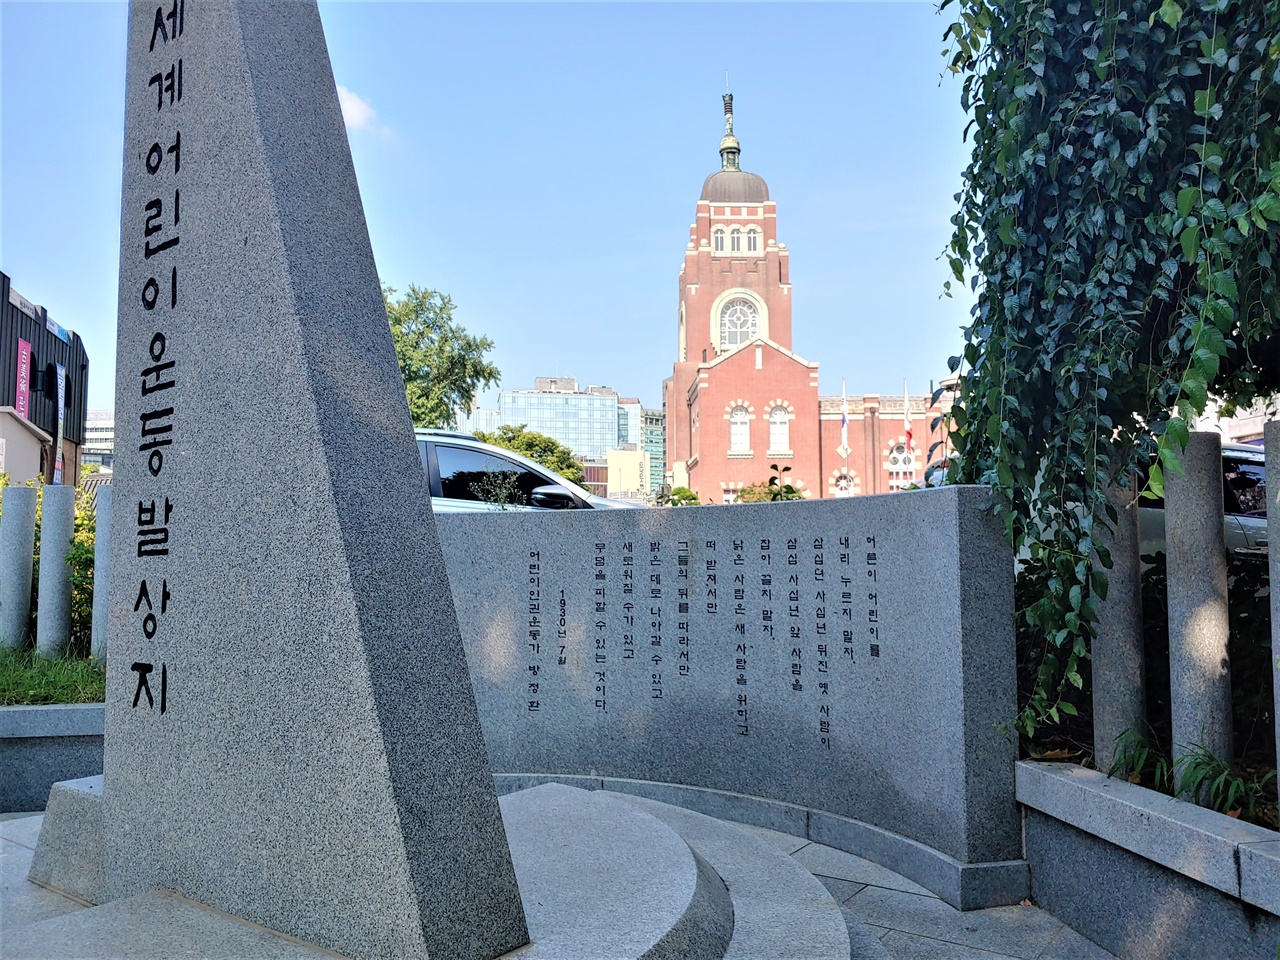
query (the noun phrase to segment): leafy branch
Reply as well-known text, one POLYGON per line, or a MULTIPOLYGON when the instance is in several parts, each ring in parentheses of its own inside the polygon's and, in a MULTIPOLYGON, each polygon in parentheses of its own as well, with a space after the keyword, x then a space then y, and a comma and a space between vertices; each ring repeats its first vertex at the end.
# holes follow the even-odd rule
POLYGON ((970 281, 979 296, 952 371, 962 374, 952 426, 952 479, 990 484, 1010 544, 1044 575, 1045 594, 1021 614, 1047 641, 1034 690, 1021 706, 1016 726, 1027 736, 1068 709, 1061 696, 1068 685, 1079 687, 1112 560, 1098 540, 1118 519, 1107 489, 1140 485, 1156 497, 1210 396, 1241 406, 1280 389, 1277 287, 1272 267, 1280 242, 1280 0, 1162 0, 942 0, 956 15, 945 34, 948 68, 960 77, 973 148, 957 203, 948 257, 956 282, 970 281))

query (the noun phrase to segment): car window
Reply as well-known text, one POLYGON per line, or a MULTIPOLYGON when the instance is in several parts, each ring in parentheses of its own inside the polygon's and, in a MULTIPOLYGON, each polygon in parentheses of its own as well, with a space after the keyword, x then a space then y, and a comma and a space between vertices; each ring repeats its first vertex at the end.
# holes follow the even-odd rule
POLYGON ((1226 514, 1262 518, 1266 518, 1266 483, 1264 463, 1245 460, 1224 459, 1224 505, 1226 514))
POLYGON ((548 478, 528 470, 521 465, 498 455, 436 443, 435 447, 440 475, 442 496, 446 498, 526 506, 530 504, 530 495, 535 488, 546 485, 551 482, 548 478))

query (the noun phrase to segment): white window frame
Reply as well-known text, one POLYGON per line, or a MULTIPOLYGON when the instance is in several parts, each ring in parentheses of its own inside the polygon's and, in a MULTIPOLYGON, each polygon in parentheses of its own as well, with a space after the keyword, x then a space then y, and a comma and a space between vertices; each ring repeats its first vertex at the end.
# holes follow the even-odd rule
POLYGON ((743 405, 737 405, 729 412, 729 443, 728 454, 739 456, 750 456, 752 452, 750 438, 750 424, 751 416, 747 407, 743 405))
POLYGON ((771 408, 768 417, 769 431, 768 456, 775 456, 790 455, 791 451, 789 431, 791 415, 784 405, 778 404, 771 408), (780 439, 783 443, 777 443, 780 439))

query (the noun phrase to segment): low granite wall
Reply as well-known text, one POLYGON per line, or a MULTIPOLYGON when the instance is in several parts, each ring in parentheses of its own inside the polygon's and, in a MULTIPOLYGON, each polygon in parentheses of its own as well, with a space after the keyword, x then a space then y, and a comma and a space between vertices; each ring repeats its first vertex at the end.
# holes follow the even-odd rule
POLYGON ((497 775, 585 777, 692 788, 703 796, 757 798, 794 811, 838 846, 877 837, 881 856, 961 907, 1017 900, 1027 889, 1013 785, 1014 744, 999 728, 1016 714, 1011 556, 996 522, 979 509, 986 491, 968 486, 844 500, 653 510, 439 515, 437 519, 492 766, 497 775))
POLYGON ((100 774, 103 768, 103 738, 104 708, 102 704, 0 707, 0 813, 44 810, 52 783, 100 774))
POLYGON ((1275 960, 1280 943, 1280 834, 1196 806, 1075 765, 1025 762, 1017 764, 1017 794, 1025 812, 1025 849, 1031 871, 1033 895, 1039 905, 1115 955, 1136 960, 1213 957, 1217 960, 1275 960))

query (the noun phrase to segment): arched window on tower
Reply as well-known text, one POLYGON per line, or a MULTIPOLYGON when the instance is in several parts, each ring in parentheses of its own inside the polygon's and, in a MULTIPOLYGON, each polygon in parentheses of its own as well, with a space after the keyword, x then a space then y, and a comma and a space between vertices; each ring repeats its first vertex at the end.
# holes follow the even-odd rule
POLYGON ((744 298, 734 298, 725 303, 721 311, 720 322, 720 348, 722 352, 739 346, 746 343, 756 336, 758 328, 758 311, 754 303, 744 298))
POLYGON ((747 252, 751 253, 755 253, 759 252, 759 233, 756 229, 752 228, 747 231, 747 252))
POLYGON ((730 431, 729 453, 750 453, 750 437, 749 433, 750 421, 750 414, 745 406, 739 405, 732 409, 729 417, 730 431))
POLYGON ((735 228, 731 231, 730 238, 730 242, 731 252, 741 252, 742 248, 742 230, 735 228))
POLYGON ((790 452, 789 429, 790 415, 785 406, 777 405, 770 410, 769 417, 769 436, 768 451, 770 455, 790 452))
POLYGON ((725 248, 725 234, 723 229, 718 229, 713 232, 713 249, 715 253, 719 254, 724 252, 725 248))

